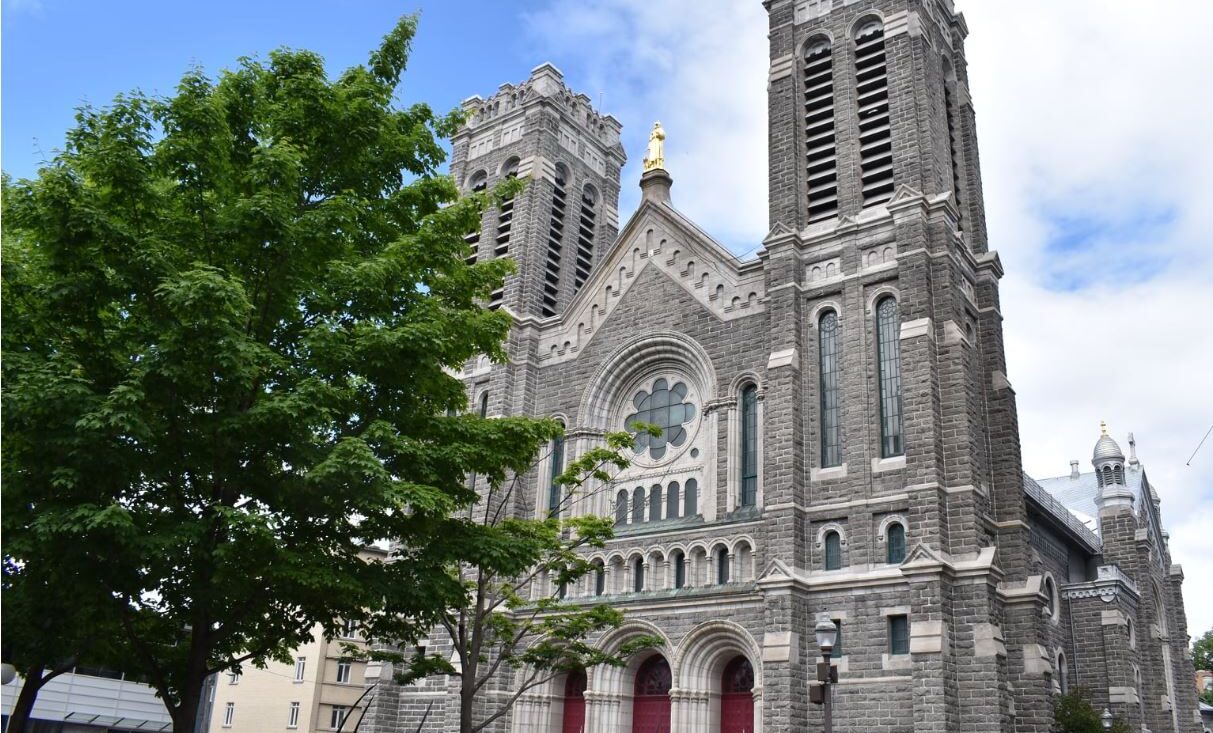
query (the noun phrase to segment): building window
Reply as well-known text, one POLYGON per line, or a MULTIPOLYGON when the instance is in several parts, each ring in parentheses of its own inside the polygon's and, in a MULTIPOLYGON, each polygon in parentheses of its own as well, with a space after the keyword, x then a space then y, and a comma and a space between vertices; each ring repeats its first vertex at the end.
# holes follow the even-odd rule
POLYGON ((672 482, 667 486, 666 499, 666 518, 671 519, 678 518, 680 511, 680 486, 678 482, 672 482))
POLYGON ((899 564, 904 561, 906 552, 905 537, 905 530, 902 524, 898 523, 891 523, 886 530, 886 555, 888 564, 899 564))
POLYGON ((222 727, 232 727, 234 720, 235 702, 227 702, 225 706, 222 727))
POLYGON ((287 728, 297 728, 299 719, 300 709, 300 702, 291 702, 289 706, 287 728))
POLYGON ((717 566, 717 583, 722 585, 727 584, 730 580, 730 570, 729 555, 726 548, 720 548, 716 554, 717 566))
POLYGON ((566 185, 569 177, 568 170, 562 163, 558 163, 555 168, 552 206, 549 224, 548 249, 544 273, 542 316, 555 316, 558 301, 567 199, 566 185))
POLYGON ((860 24, 855 36, 855 55, 860 155, 861 183, 864 207, 890 200, 894 188, 893 163, 886 53, 883 25, 878 19, 870 19, 860 24))
POLYGON ((651 392, 641 390, 633 397, 633 404, 637 411, 625 418, 624 425, 628 427, 637 422, 651 424, 661 429, 661 434, 656 437, 642 431, 635 434, 636 442, 635 453, 640 454, 647 450, 653 460, 658 460, 665 456, 667 445, 677 447, 683 445, 687 437, 687 432, 683 425, 692 421, 696 413, 695 405, 684 401, 688 393, 687 385, 677 381, 671 387, 665 378, 655 380, 651 392))
POLYGON ((894 615, 888 617, 888 633, 889 655, 904 655, 909 653, 909 630, 908 617, 904 615, 894 615))
POLYGON ((944 104, 949 140, 949 153, 952 175, 953 193, 959 216, 958 224, 963 225, 963 204, 964 200, 961 173, 961 146, 960 131, 958 127, 959 112, 956 102, 956 90, 957 80, 952 66, 948 60, 944 58, 944 104))
POLYGON ((487 390, 481 394, 479 405, 479 415, 482 419, 487 418, 489 403, 489 394, 487 390))
POLYGON ((661 515, 663 502, 663 492, 662 488, 659 484, 651 487, 649 495, 649 521, 657 521, 661 519, 661 515))
POLYGON ((756 505, 758 481, 758 402, 756 386, 750 385, 743 390, 741 398, 741 487, 740 504, 743 508, 756 505))
POLYGON ((336 669, 336 682, 341 683, 348 683, 351 681, 352 663, 346 660, 343 660, 338 662, 336 669))
POLYGON ((343 638, 352 639, 358 638, 358 624, 357 620, 351 619, 346 619, 343 624, 342 632, 343 638))
POLYGON ((674 587, 679 590, 685 586, 686 563, 684 553, 677 551, 671 557, 671 562, 673 566, 674 574, 674 587))
POLYGON ((632 498, 632 524, 644 523, 645 519, 646 497, 644 487, 638 487, 633 491, 632 498))
POLYGON ((697 481, 694 479, 687 479, 684 484, 684 509, 683 516, 692 517, 698 515, 697 500, 697 481))
POLYGON ((595 596, 602 596, 605 592, 605 569, 603 565, 598 564, 594 572, 594 582, 595 596))
POLYGON ((881 431, 881 457, 886 458, 903 455, 904 451, 902 436, 901 360, 900 355, 900 321, 897 301, 891 297, 886 297, 877 304, 877 344, 879 375, 881 431))
POLYGON ((560 435, 553 439, 550 454, 549 488, 548 507, 548 517, 555 518, 560 517, 560 510, 563 499, 563 488, 558 480, 564 469, 564 447, 565 443, 564 436, 560 435))
POLYGON ((615 508, 615 525, 626 525, 628 517, 628 493, 626 489, 621 489, 617 494, 615 508))
POLYGON ((821 423, 821 467, 835 467, 841 465, 841 432, 839 386, 838 317, 834 311, 828 311, 820 318, 818 331, 819 339, 820 407, 821 423))
POLYGON ((240 678, 240 673, 235 671, 228 671, 228 685, 238 685, 240 678))
POLYGON ((810 222, 827 218, 835 214, 838 208, 837 183, 837 165, 832 54, 829 39, 819 38, 806 44, 804 64, 804 99, 807 181, 808 218, 810 222))
POLYGON ((1057 658, 1057 674, 1058 684, 1061 694, 1067 694, 1069 691, 1069 686, 1067 662, 1064 652, 1059 651, 1057 658))
POLYGON ((642 592, 645 587, 645 578, 643 558, 638 557, 633 562, 633 592, 642 592))
POLYGON ((1044 607, 1044 611, 1047 617, 1051 619, 1056 618, 1058 611, 1058 601, 1055 583, 1051 577, 1045 576, 1043 584, 1043 591, 1046 598, 1044 607))
POLYGON ((346 718, 348 710, 347 706, 337 705, 332 706, 330 721, 330 727, 334 730, 341 728, 346 718))
POLYGON ((844 641, 842 620, 838 619, 832 619, 837 629, 837 634, 835 644, 831 652, 831 658, 839 658, 843 656, 843 648, 844 641))
MULTIPOLYGON (((466 259, 467 264, 471 265, 476 263, 478 255, 478 251, 481 232, 478 224, 476 229, 463 237, 470 249, 470 252, 466 259)), ((487 175, 485 171, 481 170, 474 174, 470 180, 470 190, 475 193, 483 192, 487 187, 487 175)))
POLYGON ((578 227, 578 244, 574 277, 574 292, 578 291, 588 278, 592 267, 596 224, 596 215, 595 208, 597 201, 597 194, 594 188, 588 184, 583 188, 578 227))
POLYGON ((306 657, 297 657, 295 664, 294 682, 300 682, 304 681, 304 678, 306 666, 306 657))
POLYGON ((842 562, 841 539, 840 534, 836 531, 830 531, 825 534, 824 541, 824 570, 837 570, 841 568, 842 562))

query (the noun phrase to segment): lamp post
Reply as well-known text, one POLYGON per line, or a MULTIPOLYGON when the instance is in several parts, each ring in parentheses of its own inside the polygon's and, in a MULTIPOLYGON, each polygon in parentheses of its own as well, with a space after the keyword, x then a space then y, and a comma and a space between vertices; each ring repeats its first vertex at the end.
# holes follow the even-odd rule
POLYGON ((817 665, 816 681, 810 683, 810 702, 823 706, 824 733, 832 733, 832 709, 830 685, 838 681, 837 669, 831 662, 831 655, 837 639, 838 631, 837 625, 829 618, 823 615, 815 626, 815 635, 822 654, 822 659, 817 665))
POLYGON ((1106 707, 1101 716, 1102 727, 1106 731, 1110 731, 1113 725, 1114 719, 1113 715, 1107 707, 1106 707))

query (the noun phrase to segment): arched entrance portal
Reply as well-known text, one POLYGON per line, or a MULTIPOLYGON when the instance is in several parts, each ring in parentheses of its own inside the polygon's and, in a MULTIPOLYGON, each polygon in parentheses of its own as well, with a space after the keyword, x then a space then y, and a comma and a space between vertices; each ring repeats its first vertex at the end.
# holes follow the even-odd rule
POLYGON ((633 703, 632 733, 670 733, 671 707, 669 693, 672 683, 671 669, 666 659, 659 654, 645 661, 636 672, 633 703))
POLYGON ((563 704, 563 712, 562 733, 583 733, 585 725, 585 699, 584 695, 587 685, 587 677, 584 670, 576 670, 568 673, 566 677, 563 704))
POLYGON ((721 682, 721 733, 752 733, 754 729, 754 702, 753 698, 754 670, 748 659, 743 656, 737 656, 725 667, 721 682))

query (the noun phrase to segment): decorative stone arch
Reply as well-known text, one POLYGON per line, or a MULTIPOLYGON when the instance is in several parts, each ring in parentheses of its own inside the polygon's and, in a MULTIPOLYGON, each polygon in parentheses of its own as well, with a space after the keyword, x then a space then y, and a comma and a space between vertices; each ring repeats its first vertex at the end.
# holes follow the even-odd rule
POLYGON ((886 297, 891 297, 895 299, 900 307, 901 301, 901 297, 899 288, 887 284, 883 284, 873 289, 868 295, 865 300, 865 315, 870 318, 875 316, 876 310, 876 305, 886 297))
POLYGON ((840 302, 833 300, 826 300, 816 304, 811 310, 808 317, 808 322, 811 328, 814 332, 818 330, 821 318, 828 311, 835 312, 841 325, 843 309, 840 302))
POLYGON ((733 558, 732 579, 738 582, 748 582, 754 580, 756 576, 755 559, 756 543, 751 535, 743 535, 731 541, 730 552, 733 558))
MULTIPOLYGON (((876 538, 879 544, 885 544, 887 537, 887 531, 889 526, 894 523, 900 524, 904 529, 908 530, 908 522, 904 515, 900 514, 890 514, 883 518, 878 526, 876 538)), ((908 543, 908 535, 907 537, 907 545, 908 543)))
POLYGON ((674 730, 691 731, 704 731, 719 730, 721 721, 721 680, 726 665, 737 656, 743 656, 749 661, 754 673, 754 733, 760 733, 762 729, 762 651, 752 635, 743 627, 733 621, 710 621, 699 625, 686 635, 679 644, 678 655, 673 665, 675 689, 678 695, 674 723, 674 730))
POLYGON ((1067 656, 1062 648, 1059 647, 1054 650, 1053 660, 1054 664, 1054 671, 1052 683, 1054 692, 1058 694, 1064 694, 1068 692, 1069 688, 1069 680, 1067 656))
POLYGON ((886 28, 886 22, 884 16, 876 10, 872 10, 863 14, 853 22, 848 31, 848 37, 853 43, 857 38, 859 33, 868 23, 878 22, 882 30, 886 28))
POLYGON ((763 507, 764 439, 765 401, 765 386, 759 374, 750 369, 736 376, 731 382, 726 396, 728 447, 726 458, 727 483, 726 496, 726 507, 729 512, 741 507, 741 498, 743 465, 742 454, 744 448, 742 444, 743 394, 751 386, 755 389, 757 434, 756 468, 757 474, 757 490, 755 500, 755 507, 763 507))
POLYGON ((469 174, 465 182, 465 187, 470 191, 475 191, 481 186, 487 186, 488 173, 485 169, 481 168, 469 174))
POLYGON ((504 161, 503 161, 497 172, 498 177, 503 177, 509 175, 512 171, 516 175, 522 160, 517 156, 511 156, 504 161))
POLYGON ((758 389, 760 400, 766 390, 761 377, 755 370, 746 370, 741 372, 732 379, 729 385, 727 394, 722 396, 726 399, 735 399, 739 398, 741 391, 748 385, 752 384, 758 389))
POLYGON ((641 665, 653 656, 662 655, 674 670, 674 649, 664 631, 652 623, 636 618, 630 618, 621 626, 606 633, 598 642, 597 647, 609 654, 617 654, 624 644, 643 636, 655 637, 662 641, 657 646, 638 653, 631 657, 623 667, 600 665, 589 669, 585 696, 587 705, 586 730, 619 731, 630 731, 632 720, 632 708, 631 703, 636 672, 641 665))
POLYGON ((1042 610, 1048 620, 1053 623, 1058 623, 1060 618, 1060 600, 1061 598, 1058 585, 1052 573, 1045 571, 1042 576, 1041 585, 1041 593, 1046 596, 1048 605, 1042 610))
POLYGON ((824 547, 824 542, 825 536, 828 532, 833 531, 838 533, 841 547, 845 550, 848 546, 846 532, 841 524, 834 522, 829 522, 819 528, 816 535, 814 548, 821 551, 824 547))
POLYGON ((835 41, 834 34, 825 29, 821 29, 812 33, 797 47, 796 58, 803 62, 809 50, 823 41, 830 46, 832 51, 835 41))

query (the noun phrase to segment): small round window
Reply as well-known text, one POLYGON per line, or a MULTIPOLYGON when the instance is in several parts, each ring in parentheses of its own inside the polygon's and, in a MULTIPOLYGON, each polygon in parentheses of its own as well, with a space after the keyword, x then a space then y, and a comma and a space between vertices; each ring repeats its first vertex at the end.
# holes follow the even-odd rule
POLYGON ((683 382, 676 382, 671 386, 665 378, 654 381, 651 390, 641 390, 636 393, 632 401, 636 411, 625 418, 625 425, 629 430, 634 423, 646 423, 654 425, 661 429, 661 435, 653 436, 643 432, 636 433, 636 454, 642 454, 647 450, 652 460, 659 460, 665 456, 668 446, 678 447, 683 445, 687 438, 687 431, 683 426, 694 419, 696 412, 695 406, 685 400, 689 391, 683 382))

